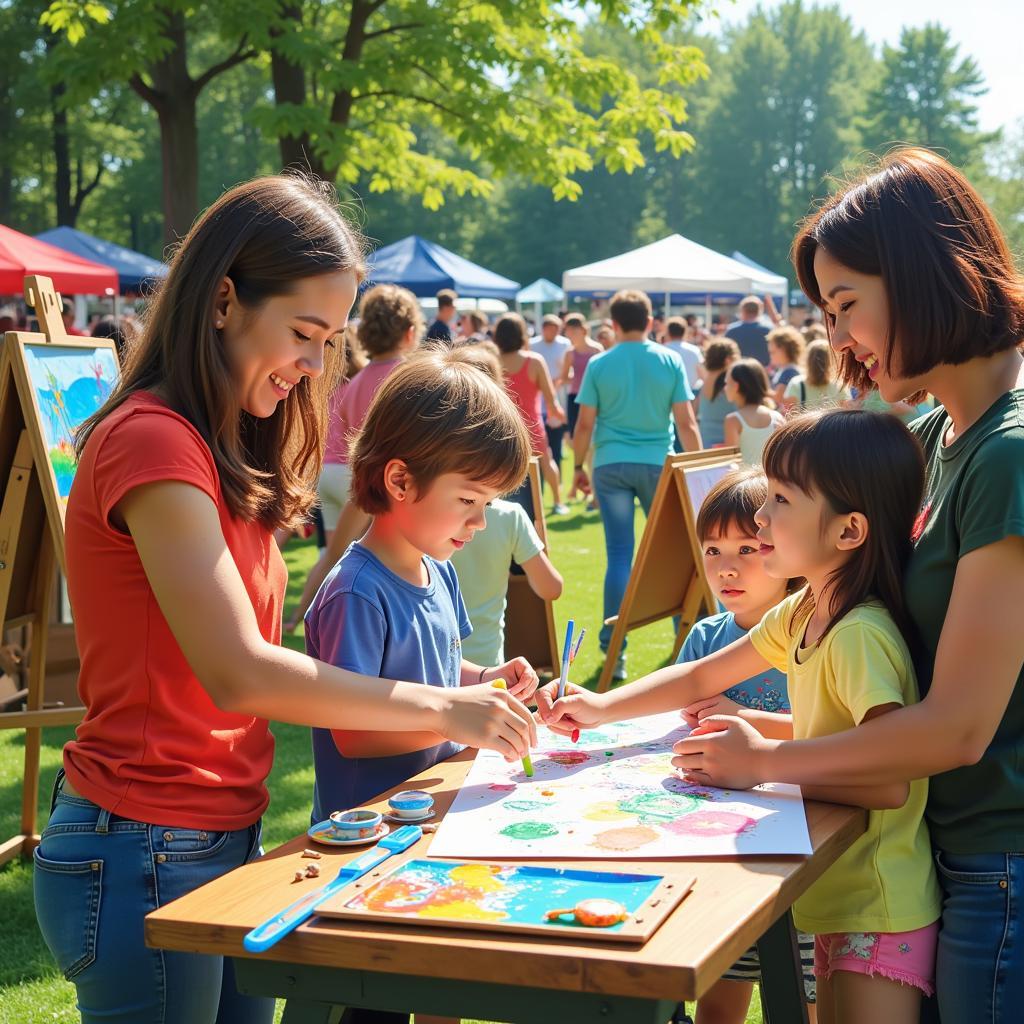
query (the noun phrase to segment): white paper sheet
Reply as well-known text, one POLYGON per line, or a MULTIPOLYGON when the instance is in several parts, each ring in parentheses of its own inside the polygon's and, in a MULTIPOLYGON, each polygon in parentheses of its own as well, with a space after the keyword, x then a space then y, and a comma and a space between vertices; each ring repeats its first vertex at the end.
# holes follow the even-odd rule
POLYGON ((576 744, 541 727, 538 748, 533 752, 534 778, 528 779, 519 764, 508 765, 498 753, 481 750, 431 844, 429 856, 453 858, 537 858, 582 859, 681 858, 744 854, 811 854, 811 846, 799 787, 770 783, 744 792, 689 785, 679 778, 670 765, 672 745, 689 731, 675 712, 584 731, 576 744))

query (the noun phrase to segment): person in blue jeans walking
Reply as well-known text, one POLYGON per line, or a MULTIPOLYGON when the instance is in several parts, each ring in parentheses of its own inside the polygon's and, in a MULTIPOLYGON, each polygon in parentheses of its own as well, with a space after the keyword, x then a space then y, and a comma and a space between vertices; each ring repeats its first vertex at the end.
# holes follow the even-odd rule
MULTIPOLYGON (((615 346, 590 360, 577 400, 579 413, 573 440, 575 468, 574 487, 588 494, 592 488, 599 502, 604 529, 607 560, 603 598, 604 620, 617 614, 627 585, 633 559, 635 502, 638 498, 645 514, 649 512, 664 461, 673 449, 673 421, 685 451, 696 451, 702 446, 693 408, 693 396, 682 362, 670 351, 646 338, 652 322, 652 306, 646 293, 624 289, 614 295, 609 306, 616 337, 615 346), (592 483, 583 463, 593 438, 594 450, 594 474, 592 483)), ((617 679, 626 679, 624 646, 613 676, 617 679)), ((613 628, 603 625, 600 634, 601 650, 607 650, 613 628)))

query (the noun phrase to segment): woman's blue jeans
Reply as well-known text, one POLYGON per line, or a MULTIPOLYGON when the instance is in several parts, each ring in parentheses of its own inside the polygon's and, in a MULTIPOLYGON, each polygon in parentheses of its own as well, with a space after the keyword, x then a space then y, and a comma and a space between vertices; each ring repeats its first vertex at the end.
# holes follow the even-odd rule
MULTIPOLYGON (((635 502, 638 498, 646 516, 649 512, 661 473, 662 466, 633 463, 613 463, 597 467, 593 474, 593 485, 599 503, 605 538, 607 564, 604 582, 603 619, 617 615, 628 583, 634 551, 635 502)), ((600 632, 600 645, 603 650, 607 649, 612 633, 612 626, 603 625, 600 632)))
POLYGON ((1021 1020, 1024 1010, 1024 854, 984 854, 960 855, 936 850, 937 873, 944 893, 942 923, 939 937, 936 969, 937 1001, 942 1024, 1010 1024, 1021 1020))
POLYGON ((34 853, 34 890, 37 919, 44 938, 64 976, 75 984, 83 1024, 266 1024, 273 1020, 274 1000, 246 997, 238 994, 230 961, 220 957, 152 949, 145 946, 143 918, 151 911, 260 855, 260 823, 235 831, 223 832, 153 825, 112 815, 86 799, 63 793, 63 770, 56 779, 50 820, 34 853))

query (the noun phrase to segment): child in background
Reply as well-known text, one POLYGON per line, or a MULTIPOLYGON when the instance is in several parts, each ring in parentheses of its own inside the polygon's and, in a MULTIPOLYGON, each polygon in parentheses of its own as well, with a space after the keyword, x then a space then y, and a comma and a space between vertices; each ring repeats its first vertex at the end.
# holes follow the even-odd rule
MULTIPOLYGON (((494 668, 471 663, 462 658, 461 642, 472 631, 449 558, 485 526, 484 507, 499 494, 517 485, 526 472, 530 443, 517 409, 501 388, 456 351, 437 346, 396 370, 380 389, 351 448, 352 500, 374 519, 364 537, 352 545, 319 590, 305 618, 307 649, 323 660, 361 672, 374 665, 373 675, 447 687, 485 683, 500 677, 507 680, 509 692, 527 700, 537 686, 537 676, 522 658, 494 668)), ((313 730, 315 781, 313 821, 323 820, 334 810, 350 808, 424 770, 461 749, 431 733, 313 730)))
POLYGON ((739 447, 741 460, 747 465, 758 465, 767 439, 784 423, 782 415, 774 408, 774 401, 771 397, 768 378, 763 366, 756 359, 742 359, 731 364, 726 372, 725 395, 738 410, 725 416, 724 427, 725 445, 739 447))
MULTIPOLYGON (((511 559, 518 564, 534 592, 544 600, 556 600, 562 593, 562 578, 545 554, 543 545, 526 512, 520 505, 495 498, 485 509, 486 526, 473 536, 473 541, 452 555, 451 562, 455 568, 472 630, 471 635, 463 641, 463 657, 480 665, 497 665, 504 657, 504 623, 511 559)), ((502 377, 496 346, 484 341, 464 354, 463 358, 477 366, 501 387, 502 377)))
POLYGON ((349 446, 352 437, 361 427, 373 397, 386 379, 419 344, 424 330, 424 323, 418 302, 411 292, 392 284, 383 284, 370 289, 361 300, 357 338, 360 349, 370 359, 357 376, 335 394, 331 405, 329 427, 319 493, 326 531, 327 546, 307 577, 299 602, 285 623, 285 630, 294 631, 330 570, 343 555, 342 534, 336 543, 334 536, 348 500, 351 477, 349 446))
POLYGON ((725 444, 724 422, 733 407, 725 394, 725 375, 730 365, 741 357, 738 345, 730 339, 721 338, 708 343, 704 351, 704 366, 701 372, 703 382, 698 398, 697 409, 698 423, 705 448, 719 447, 725 444))
MULTIPOLYGON (((677 660, 677 665, 696 661, 742 638, 773 608, 784 600, 798 581, 781 579, 768 575, 760 554, 754 515, 767 499, 767 480, 759 468, 740 468, 729 473, 708 493, 698 515, 696 527, 702 550, 704 567, 712 592, 726 611, 709 616, 693 625, 677 660)), ((790 734, 792 726, 786 676, 776 668, 768 668, 706 702, 718 712, 745 717, 767 730, 773 723, 781 734, 790 734)), ((755 982, 760 980, 760 964, 756 946, 745 953, 697 1003, 696 1024, 744 1024, 755 982)), ((801 933, 798 937, 806 996, 813 1024, 814 982, 814 936, 801 933)), ((703 703, 682 712, 689 725, 696 727, 703 703)))
MULTIPOLYGON (((891 415, 852 410, 804 413, 773 434, 763 451, 769 497, 755 515, 766 571, 779 579, 805 576, 808 585, 768 613, 748 635, 694 663, 662 669, 626 687, 601 695, 577 688, 557 703, 550 687, 537 693, 541 719, 559 733, 683 707, 703 722, 715 712, 718 692, 769 667, 786 671, 792 710, 792 736, 796 739, 832 735, 919 700, 907 636, 915 636, 901 587, 923 491, 924 474, 921 450, 904 425, 891 415)), ((797 927, 814 934, 818 1013, 821 1021, 884 1021, 888 1024, 918 1024, 921 993, 932 994, 940 899, 924 815, 928 781, 871 785, 803 786, 804 797, 868 807, 868 829, 793 905, 797 927)), ((678 744, 673 762, 691 783, 704 783, 700 772, 690 773, 687 759, 713 721, 678 744)), ((724 719, 769 745, 781 722, 762 715, 749 722, 724 719)))
POLYGON ((790 380, 786 387, 782 406, 785 413, 795 408, 805 411, 837 405, 849 401, 851 392, 837 380, 837 368, 830 344, 827 340, 814 340, 808 345, 805 355, 805 371, 790 380))
MULTIPOLYGON (((561 370, 560 381, 567 384, 568 435, 572 438, 579 413, 577 399, 587 365, 594 356, 607 350, 590 337, 587 322, 580 313, 569 313, 565 319, 563 328, 572 345, 571 350, 566 353, 561 370)), ((588 469, 592 474, 593 462, 593 446, 591 446, 584 461, 588 469)), ((596 501, 592 496, 587 509, 592 510, 597 508, 596 501)), ((569 496, 570 501, 577 496, 577 489, 573 487, 569 496)))
POLYGON ((769 357, 768 371, 773 397, 776 407, 782 406, 786 388, 790 381, 801 373, 806 343, 803 334, 793 326, 785 325, 776 327, 767 334, 766 341, 769 357))

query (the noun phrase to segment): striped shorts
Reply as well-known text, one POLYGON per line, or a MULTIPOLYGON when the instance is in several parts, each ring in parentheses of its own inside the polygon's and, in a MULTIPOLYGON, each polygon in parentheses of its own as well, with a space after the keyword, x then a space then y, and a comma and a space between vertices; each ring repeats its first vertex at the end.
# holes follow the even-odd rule
MULTIPOLYGON (((798 931, 797 935, 806 1002, 811 1003, 815 1002, 816 994, 814 964, 815 941, 813 936, 798 931)), ((756 945, 749 950, 728 970, 723 975, 723 980, 759 983, 761 974, 759 958, 756 945)))

